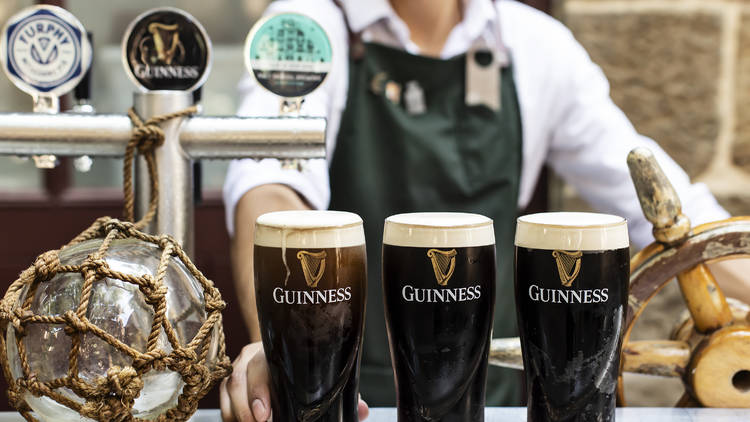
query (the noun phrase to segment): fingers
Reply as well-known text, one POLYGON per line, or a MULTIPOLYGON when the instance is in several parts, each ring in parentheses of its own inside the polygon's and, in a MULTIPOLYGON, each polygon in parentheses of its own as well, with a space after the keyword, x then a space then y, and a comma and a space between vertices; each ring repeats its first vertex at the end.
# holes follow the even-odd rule
POLYGON ((235 420, 239 422, 257 422, 254 418, 248 404, 246 372, 248 359, 244 357, 242 352, 233 365, 233 372, 226 381, 227 391, 228 395, 229 409, 233 419, 228 420, 235 420))
MULTIPOLYGON (((220 399, 221 417, 224 422, 266 422, 271 420, 272 414, 270 403, 270 391, 269 386, 270 379, 266 359, 260 342, 245 346, 233 364, 233 371, 229 378, 223 380, 220 386, 220 399)), ((369 415, 369 407, 360 397, 358 403, 358 416, 360 421, 364 421, 369 415)))
POLYGON ((366 420, 369 415, 369 408, 367 404, 363 399, 362 401, 361 396, 360 396, 358 404, 358 416, 360 421, 362 421, 366 420))
POLYGON ((220 387, 220 405, 221 417, 223 422, 235 422, 237 421, 233 414, 232 414, 230 401, 229 396, 227 390, 227 380, 226 378, 221 381, 220 387))
POLYGON ((266 421, 270 420, 270 413, 268 409, 261 399, 254 399, 252 405, 252 410, 253 414, 258 421, 266 421))
MULTIPOLYGON (((262 353, 262 346, 258 343, 254 343, 244 347, 239 355, 233 364, 233 371, 229 378, 222 382, 220 393, 220 402, 222 419, 226 422, 265 422, 267 418, 263 418, 259 411, 260 418, 255 417, 251 408, 251 404, 255 398, 250 396, 248 390, 249 382, 254 382, 256 379, 248 379, 248 373, 253 373, 249 369, 252 360, 256 355, 260 354, 263 365, 265 369, 265 359, 262 353)), ((257 364, 257 361, 252 363, 257 364)))
POLYGON ((267 364, 263 351, 262 350, 254 354, 247 367, 247 381, 248 399, 252 407, 252 413, 257 421, 267 421, 271 416, 270 396, 269 385, 269 376, 267 364))

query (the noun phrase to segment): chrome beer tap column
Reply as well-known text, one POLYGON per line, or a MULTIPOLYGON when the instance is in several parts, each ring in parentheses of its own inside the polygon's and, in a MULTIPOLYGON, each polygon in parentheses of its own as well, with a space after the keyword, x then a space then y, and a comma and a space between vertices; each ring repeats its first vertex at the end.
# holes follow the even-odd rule
MULTIPOLYGON (((150 232, 171 234, 191 254, 193 226, 192 160, 243 158, 313 159, 325 157, 325 118, 296 118, 210 117, 196 116, 170 120, 160 125, 165 132, 165 143, 155 152, 159 169, 159 213, 148 228, 150 232)), ((184 109, 193 104, 192 91, 201 86, 207 77, 211 62, 211 44, 204 30, 192 16, 176 8, 157 8, 141 14, 130 26, 123 40, 123 64, 139 91, 134 94, 134 108, 143 121, 151 117, 184 109)), ((35 6, 23 10, 9 20, 0 36, 0 60, 7 75, 16 86, 34 96, 35 111, 56 111, 57 97, 73 89, 84 75, 91 62, 91 50, 85 30, 75 17, 63 9, 51 6, 35 6), (41 28, 50 33, 40 37, 41 28)), ((122 157, 133 127, 127 115, 95 114, 0 113, 0 154, 12 155, 99 156, 122 157)), ((146 210, 149 193, 144 183, 136 183, 137 210, 146 210)))

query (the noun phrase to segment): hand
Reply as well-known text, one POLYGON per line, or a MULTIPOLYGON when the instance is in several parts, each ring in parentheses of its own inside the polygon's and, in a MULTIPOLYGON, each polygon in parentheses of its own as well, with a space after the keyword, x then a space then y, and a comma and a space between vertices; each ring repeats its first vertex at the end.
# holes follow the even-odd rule
MULTIPOLYGON (((272 415, 270 403, 270 383, 267 363, 261 341, 245 346, 233 363, 233 371, 229 378, 223 380, 220 387, 220 404, 222 420, 226 422, 265 422, 270 420, 272 415)), ((369 413, 368 405, 360 398, 358 405, 358 412, 360 421, 365 420, 369 413)))

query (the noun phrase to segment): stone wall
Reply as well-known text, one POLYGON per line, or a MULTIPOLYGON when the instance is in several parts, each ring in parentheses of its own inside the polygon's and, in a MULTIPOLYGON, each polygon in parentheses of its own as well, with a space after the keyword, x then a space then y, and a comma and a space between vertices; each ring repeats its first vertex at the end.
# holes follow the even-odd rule
POLYGON ((706 183, 725 207, 734 215, 750 214, 750 1, 742 0, 562 0, 557 3, 557 13, 588 51, 594 61, 601 66, 610 81, 613 99, 627 114, 639 132, 654 139, 697 181, 706 183))
MULTIPOLYGON (((722 204, 734 215, 750 215, 750 0, 557 0, 555 13, 572 31, 610 80, 612 97, 629 117, 639 132, 654 139, 697 181, 706 183, 722 204)), ((666 339, 684 305, 674 282, 649 305, 633 336, 639 339, 666 339)), ((681 381, 632 376, 625 378, 630 404, 641 405, 672 406, 682 393, 681 381)), ((557 181, 552 207, 580 209, 585 206, 570 189, 557 181)))

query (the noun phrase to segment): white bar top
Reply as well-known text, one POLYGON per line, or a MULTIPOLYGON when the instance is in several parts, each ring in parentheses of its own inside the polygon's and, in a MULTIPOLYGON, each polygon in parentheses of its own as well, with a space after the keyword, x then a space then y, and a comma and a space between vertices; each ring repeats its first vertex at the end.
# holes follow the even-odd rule
MULTIPOLYGON (((714 409, 702 408, 696 409, 674 408, 618 408, 616 416, 618 422, 745 422, 750 421, 750 409, 714 409)), ((502 408, 487 408, 485 422, 526 422, 526 408, 506 407, 502 408)), ((391 422, 396 421, 396 411, 392 408, 373 408, 366 422, 391 422)), ((189 421, 194 422, 221 422, 219 410, 212 409, 198 411, 189 421)), ((0 422, 26 422, 19 414, 14 412, 0 412, 0 422)))
MULTIPOLYGON (((741 422, 750 422, 750 409, 703 409, 667 408, 634 408, 618 408, 616 415, 617 422, 741 422)), ((526 422, 526 408, 510 407, 501 407, 499 408, 487 408, 485 414, 485 422, 526 422)), ((391 408, 372 409, 367 422, 396 422, 396 410, 391 408)), ((205 422, 210 421, 206 418, 205 422)))

